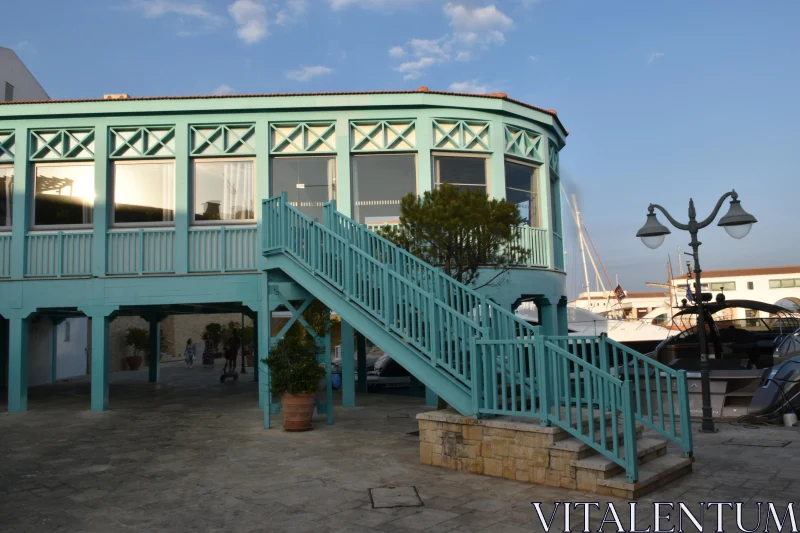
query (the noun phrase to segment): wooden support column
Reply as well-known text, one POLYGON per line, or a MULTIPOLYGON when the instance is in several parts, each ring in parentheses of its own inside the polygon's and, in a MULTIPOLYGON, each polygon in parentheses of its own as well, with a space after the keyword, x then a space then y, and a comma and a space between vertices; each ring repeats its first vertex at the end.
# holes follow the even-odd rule
POLYGON ((149 383, 157 383, 160 379, 160 328, 160 324, 164 317, 163 315, 150 315, 144 318, 149 322, 149 340, 148 359, 149 383))
POLYGON ((8 369, 8 412, 18 413, 27 411, 28 401, 28 349, 29 315, 25 313, 20 313, 9 318, 8 352, 9 356, 8 369))
POLYGON ((566 296, 562 296, 559 301, 557 307, 557 334, 560 336, 566 336, 569 334, 568 323, 568 313, 567 306, 568 300, 566 296))
POLYGON ((91 410, 95 412, 107 411, 109 407, 109 326, 113 313, 118 309, 115 307, 90 307, 82 310, 91 320, 91 410))
POLYGON ((346 408, 355 407, 355 369, 354 330, 352 325, 342 320, 341 323, 341 362, 342 384, 342 406, 346 408))
POLYGON ((331 352, 332 350, 332 336, 331 329, 330 310, 328 310, 325 322, 325 335, 323 344, 324 350, 324 357, 326 372, 326 406, 327 424, 333 424, 333 395, 332 372, 331 352))
POLYGON ((358 358, 358 392, 364 393, 368 392, 367 375, 366 348, 366 338, 359 332, 357 332, 356 339, 358 358))
POLYGON ((430 387, 426 385, 425 392, 426 406, 430 407, 439 408, 439 400, 438 396, 430 387))

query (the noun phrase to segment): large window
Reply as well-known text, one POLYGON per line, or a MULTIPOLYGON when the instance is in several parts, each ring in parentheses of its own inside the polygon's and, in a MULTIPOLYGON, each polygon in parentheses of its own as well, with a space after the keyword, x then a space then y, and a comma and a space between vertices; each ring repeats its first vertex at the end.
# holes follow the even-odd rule
POLYGON ((448 183, 456 186, 462 190, 477 190, 487 193, 487 186, 486 157, 468 157, 460 156, 456 157, 446 156, 434 156, 436 187, 443 183, 448 183))
POLYGON ((702 283, 700 288, 704 291, 708 290, 713 292, 726 291, 732 291, 736 290, 736 281, 729 281, 727 282, 720 282, 702 283))
POLYGON ((276 157, 272 159, 272 195, 278 195, 282 192, 287 192, 290 203, 309 217, 322 219, 322 208, 323 204, 335 198, 335 169, 336 161, 335 157, 309 157, 276 157))
POLYGON ((167 224, 174 221, 175 201, 175 180, 174 161, 148 161, 131 163, 127 162, 116 162, 114 166, 114 224, 167 224))
POLYGON ((88 164, 52 165, 37 165, 35 169, 34 202, 34 226, 87 226, 93 223, 94 183, 94 164, 88 164))
POLYGON ((538 210, 537 206, 538 176, 537 167, 514 162, 506 160, 505 166, 506 200, 516 205, 520 215, 527 225, 535 227, 539 226, 538 210))
POLYGON ((195 222, 218 221, 255 221, 254 164, 252 160, 206 160, 194 162, 194 218, 195 222))
POLYGON ((354 219, 364 224, 376 224, 396 222, 400 215, 400 199, 408 193, 416 193, 416 157, 412 154, 394 154, 392 155, 366 155, 353 157, 353 183, 352 187, 354 219))
POLYGON ((769 280, 769 288, 789 288, 800 287, 800 278, 793 279, 781 279, 769 280))
POLYGON ((0 228, 7 227, 12 225, 12 207, 13 185, 13 167, 0 167, 0 228))

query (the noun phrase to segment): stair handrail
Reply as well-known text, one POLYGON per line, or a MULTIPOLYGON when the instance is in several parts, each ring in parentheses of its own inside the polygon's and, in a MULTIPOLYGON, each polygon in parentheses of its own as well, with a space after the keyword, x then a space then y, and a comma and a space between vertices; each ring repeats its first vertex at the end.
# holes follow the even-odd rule
POLYGON ((543 351, 537 359, 537 372, 547 386, 542 396, 545 403, 543 411, 548 420, 588 445, 596 451, 625 468, 628 481, 633 482, 638 481, 638 459, 636 443, 636 418, 633 411, 633 394, 631 382, 622 380, 584 359, 570 352, 545 338, 539 341, 543 351), (595 440, 595 428, 594 413, 595 401, 599 406, 600 417, 597 423, 599 439, 595 440), (589 412, 585 433, 583 429, 582 410, 585 404, 589 412), (619 443, 619 416, 622 424, 623 442, 619 443), (577 417, 572 414, 573 406, 578 410, 577 417), (607 446, 609 433, 611 438, 611 447, 607 446), (611 415, 608 421, 605 416, 609 410, 611 415))
POLYGON ((605 334, 601 334, 600 339, 601 359, 610 363, 618 376, 625 381, 631 381, 634 392, 634 415, 637 421, 645 426, 680 445, 685 456, 692 457, 693 445, 691 427, 691 414, 688 399, 688 380, 686 371, 673 369, 612 339, 605 334), (678 395, 678 414, 675 413, 674 393, 678 395), (662 388, 662 377, 665 384, 662 388), (655 411, 659 414, 656 420, 655 411), (620 352, 624 357, 620 359, 620 352))
MULTIPOLYGON (((390 265, 397 273, 406 274, 407 266, 412 266, 425 273, 430 285, 421 285, 427 290, 433 289, 435 297, 465 315, 478 314, 488 318, 479 322, 489 329, 488 336, 494 340, 502 340, 512 335, 516 338, 531 339, 535 332, 534 327, 510 311, 496 304, 484 295, 444 273, 441 268, 428 264, 385 238, 336 210, 336 201, 332 200, 323 205, 323 225, 347 240, 353 245, 368 253, 373 253, 374 247, 364 244, 370 241, 379 245, 384 251, 387 247, 405 261, 399 264, 393 255, 390 265), (449 292, 442 293, 443 283, 448 284, 449 292), (462 306, 462 301, 465 297, 473 302, 462 306)), ((420 276, 415 276, 415 282, 419 282, 420 276)))

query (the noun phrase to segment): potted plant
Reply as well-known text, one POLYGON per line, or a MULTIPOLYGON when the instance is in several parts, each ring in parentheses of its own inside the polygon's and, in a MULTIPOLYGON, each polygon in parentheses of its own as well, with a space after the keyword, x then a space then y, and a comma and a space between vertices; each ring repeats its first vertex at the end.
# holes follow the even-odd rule
POLYGON ((273 394, 281 396, 282 410, 284 414, 284 429, 288 431, 303 431, 312 429, 311 421, 315 405, 316 394, 319 388, 320 382, 325 376, 325 370, 317 361, 315 342, 302 326, 296 323, 275 345, 270 351, 269 357, 263 360, 269 367, 273 394))
POLYGON ((147 353, 149 346, 149 333, 147 329, 143 328, 128 328, 124 339, 125 343, 133 349, 133 355, 127 356, 125 360, 131 370, 135 371, 139 369, 143 361, 142 353, 147 353))

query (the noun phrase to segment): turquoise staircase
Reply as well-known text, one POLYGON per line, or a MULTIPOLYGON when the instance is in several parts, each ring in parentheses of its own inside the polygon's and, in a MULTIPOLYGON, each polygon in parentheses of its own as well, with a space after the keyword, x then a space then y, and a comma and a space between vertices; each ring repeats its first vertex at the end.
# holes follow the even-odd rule
POLYGON ((629 480, 637 480, 636 426, 638 422, 680 444, 687 456, 692 450, 685 372, 675 371, 603 337, 582 339, 544 337, 536 328, 472 290, 335 210, 335 201, 325 205, 322 223, 308 218, 290 205, 285 194, 263 201, 263 247, 268 269, 282 271, 377 345, 461 414, 472 416, 511 415, 538 419, 543 425, 557 425, 625 469, 629 480))

